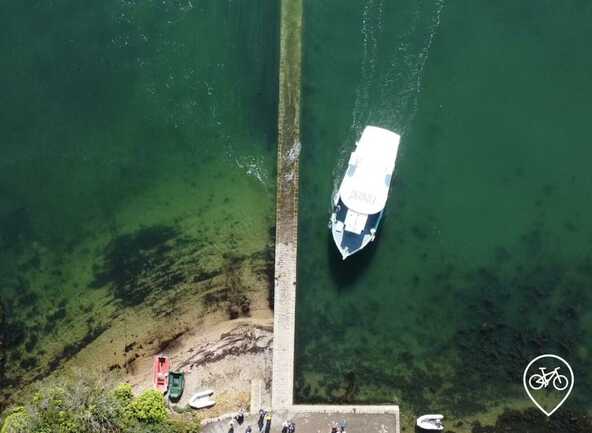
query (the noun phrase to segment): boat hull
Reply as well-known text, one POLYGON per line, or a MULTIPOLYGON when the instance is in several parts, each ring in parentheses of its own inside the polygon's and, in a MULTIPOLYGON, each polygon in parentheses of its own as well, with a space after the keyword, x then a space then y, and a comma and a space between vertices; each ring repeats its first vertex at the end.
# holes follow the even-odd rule
POLYGON ((179 401, 182 395, 184 390, 184 386, 185 382, 184 373, 180 372, 169 372, 168 383, 168 397, 170 401, 175 402, 179 401))
POLYGON ((211 407, 215 405, 216 401, 211 398, 211 396, 207 396, 196 398, 196 396, 193 396, 190 400, 188 404, 191 408, 196 409, 203 409, 211 407))
POLYGON ((159 355, 154 358, 153 365, 153 387, 164 394, 168 388, 168 384, 170 365, 170 360, 168 356, 164 355, 159 355))
POLYGON ((417 420, 417 427, 424 431, 440 431, 444 430, 443 419, 443 415, 437 414, 431 414, 427 415, 420 416, 417 420))

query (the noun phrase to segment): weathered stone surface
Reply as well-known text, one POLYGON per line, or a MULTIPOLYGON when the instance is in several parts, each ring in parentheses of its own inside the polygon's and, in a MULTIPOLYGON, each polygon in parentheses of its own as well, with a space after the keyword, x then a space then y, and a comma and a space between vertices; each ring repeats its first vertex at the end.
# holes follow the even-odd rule
POLYGON ((270 328, 243 325, 235 328, 229 332, 221 335, 220 340, 212 343, 207 343, 195 348, 192 353, 193 354, 181 364, 180 368, 189 366, 192 368, 219 361, 228 356, 237 356, 248 353, 260 353, 271 349, 273 342, 273 334, 270 328))

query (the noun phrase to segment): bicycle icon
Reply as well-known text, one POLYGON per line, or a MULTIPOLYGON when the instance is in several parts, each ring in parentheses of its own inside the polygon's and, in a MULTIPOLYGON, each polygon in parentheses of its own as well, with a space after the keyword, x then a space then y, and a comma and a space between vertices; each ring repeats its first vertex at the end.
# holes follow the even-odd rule
POLYGON ((528 381, 528 386, 534 390, 540 390, 543 388, 547 388, 551 383, 556 390, 561 391, 565 390, 569 385, 569 380, 566 376, 559 373, 560 367, 556 368, 550 372, 546 372, 546 367, 539 367, 540 374, 535 374, 531 375, 528 381))
POLYGON ((573 390, 574 384, 574 374, 572 368, 566 360, 557 355, 551 354, 545 354, 536 357, 527 365, 523 373, 523 385, 526 393, 538 409, 540 409, 545 415, 550 416, 565 402, 573 390), (538 391, 544 388, 555 393, 558 401, 542 399, 539 403, 531 391, 538 391), (533 368, 532 374, 529 373, 532 366, 533 368), (565 375, 560 373, 561 370, 565 373, 565 375), (536 365, 537 361, 540 365, 536 365))

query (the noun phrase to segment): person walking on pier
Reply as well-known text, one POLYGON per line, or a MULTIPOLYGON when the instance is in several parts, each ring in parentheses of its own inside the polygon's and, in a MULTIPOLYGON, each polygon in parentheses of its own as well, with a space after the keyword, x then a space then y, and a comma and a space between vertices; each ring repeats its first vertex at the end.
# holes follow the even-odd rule
POLYGON ((250 425, 248 426, 247 427, 245 431, 245 433, 252 433, 252 429, 250 425))
POLYGON ((238 425, 242 425, 242 424, 244 421, 244 409, 241 407, 238 412, 234 417, 235 420, 237 421, 238 425))
POLYGON ((281 433, 288 433, 288 429, 289 425, 287 420, 285 420, 282 425, 282 428, 281 433))
POLYGON ((266 413, 267 412, 263 409, 260 409, 259 412, 258 424, 259 432, 261 433, 263 430, 266 413))
POLYGON ((289 421, 288 426, 287 433, 295 433, 295 423, 293 421, 289 421))
POLYGON ((264 433, 270 433, 271 429, 271 425, 272 417, 270 413, 267 413, 266 417, 265 418, 265 426, 264 433))

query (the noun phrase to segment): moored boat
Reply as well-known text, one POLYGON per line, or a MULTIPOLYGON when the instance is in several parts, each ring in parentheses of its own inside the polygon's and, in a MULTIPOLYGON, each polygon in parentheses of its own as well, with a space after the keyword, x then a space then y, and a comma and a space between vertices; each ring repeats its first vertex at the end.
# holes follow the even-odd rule
POLYGON ((417 419, 417 426, 424 430, 444 430, 443 419, 443 415, 437 414, 429 414, 421 416, 417 419))
POLYGON ((168 381, 170 366, 170 361, 169 357, 163 354, 154 357, 153 366, 153 384, 154 388, 162 392, 162 393, 166 393, 168 386, 168 381))
POLYGON ((173 402, 179 401, 183 393, 184 389, 185 380, 183 372, 169 372, 168 383, 168 398, 173 402))
POLYGON ((367 244, 375 239, 376 232, 383 215, 389 191, 391 180, 395 165, 400 139, 399 135, 391 131, 373 126, 367 126, 350 157, 347 170, 339 188, 333 199, 333 210, 330 220, 330 227, 332 231, 334 241, 344 260, 349 256, 363 249, 367 244))
POLYGON ((214 391, 210 390, 206 390, 194 394, 190 399, 188 403, 189 406, 195 409, 202 409, 210 407, 216 404, 215 400, 211 398, 214 392, 214 391))

